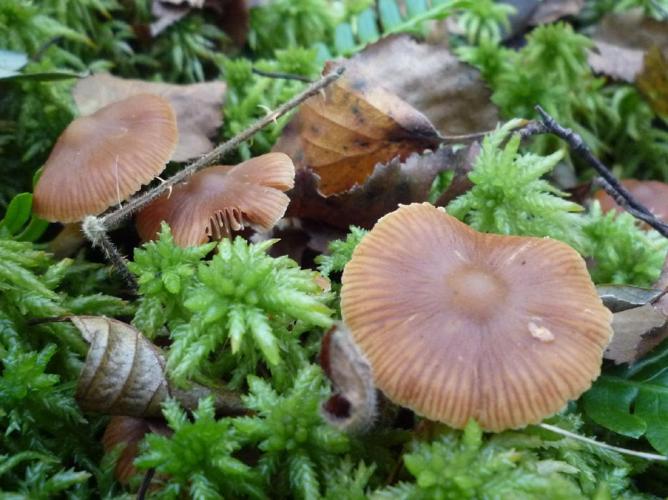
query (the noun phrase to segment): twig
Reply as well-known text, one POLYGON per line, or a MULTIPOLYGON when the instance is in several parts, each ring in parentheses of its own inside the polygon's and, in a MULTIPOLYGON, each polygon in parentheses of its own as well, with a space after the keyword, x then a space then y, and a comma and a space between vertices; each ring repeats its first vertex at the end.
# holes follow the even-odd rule
POLYGON ((306 76, 288 73, 278 72, 272 72, 259 69, 260 68, 253 67, 251 71, 255 74, 266 77, 271 78, 279 79, 294 80, 308 83, 312 83, 312 80, 306 76))
POLYGON ((146 472, 142 480, 142 482, 138 491, 136 499, 139 500, 144 500, 149 488, 156 470, 155 468, 149 468, 146 472))
POLYGON ((539 427, 560 435, 574 439, 597 447, 611 450, 622 454, 655 461, 668 461, 668 457, 661 455, 637 451, 618 447, 597 441, 593 439, 565 430, 553 425, 541 423, 539 427))
POLYGON ((256 122, 247 129, 233 138, 218 146, 210 152, 186 167, 156 187, 132 199, 122 208, 113 211, 100 219, 101 225, 106 232, 115 227, 124 219, 162 194, 171 187, 185 179, 200 169, 216 162, 227 153, 237 147, 265 127, 272 123, 278 118, 290 111, 307 99, 317 94, 324 88, 340 77, 344 70, 343 65, 311 85, 302 92, 256 122))
MULTIPOLYGON (((648 224, 663 236, 668 238, 668 225, 659 220, 643 205, 636 200, 621 184, 604 164, 594 155, 580 136, 573 131, 558 124, 555 119, 540 107, 536 106, 537 112, 541 115, 543 128, 545 132, 553 134, 567 142, 570 148, 582 157, 600 176, 600 183, 604 190, 623 208, 636 218, 648 224)), ((530 131, 532 135, 543 132, 537 127, 532 127, 530 131)))

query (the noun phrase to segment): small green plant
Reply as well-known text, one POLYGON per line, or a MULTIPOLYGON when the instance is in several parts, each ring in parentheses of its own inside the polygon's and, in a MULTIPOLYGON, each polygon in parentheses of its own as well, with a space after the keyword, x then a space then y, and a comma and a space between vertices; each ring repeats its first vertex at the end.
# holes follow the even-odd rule
POLYGON ((581 250, 584 246, 581 233, 582 219, 577 213, 583 208, 564 199, 565 194, 558 190, 542 177, 553 169, 562 157, 560 152, 544 157, 529 153, 519 154, 520 136, 510 131, 517 126, 517 121, 510 121, 485 138, 481 151, 469 176, 474 185, 471 190, 451 202, 446 209, 449 213, 480 231, 506 234, 548 236, 564 241, 581 250))

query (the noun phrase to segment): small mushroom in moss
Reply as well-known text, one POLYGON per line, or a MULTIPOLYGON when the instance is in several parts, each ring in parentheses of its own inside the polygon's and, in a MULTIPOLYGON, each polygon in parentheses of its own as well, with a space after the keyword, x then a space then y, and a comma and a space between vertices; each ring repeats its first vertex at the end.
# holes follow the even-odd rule
POLYGON ((611 338, 611 313, 604 307, 587 272, 584 260, 569 246, 556 240, 479 233, 429 203, 404 206, 380 219, 356 249, 342 276, 342 316, 354 339, 370 363, 377 387, 392 401, 431 419, 462 429, 473 418, 486 430, 499 431, 539 422, 582 394, 599 374, 603 351, 611 338))
POLYGON ((234 231, 242 229, 247 225, 252 225, 262 230, 268 230, 284 215, 290 200, 284 192, 293 187, 295 170, 291 159, 283 153, 270 153, 249 160, 235 166, 216 166, 203 169, 192 176, 188 181, 178 185, 170 192, 157 199, 140 212, 136 221, 138 233, 144 241, 156 238, 162 221, 167 222, 171 228, 175 243, 181 246, 190 246, 204 243, 211 237, 217 239, 228 236, 234 231))
MULTIPOLYGON (((668 184, 663 182, 631 179, 627 179, 620 182, 628 190, 635 199, 646 207, 658 218, 664 222, 668 223, 668 184)), ((612 210, 622 212, 623 210, 614 200, 614 199, 603 190, 599 190, 595 195, 595 199, 599 201, 602 210, 605 212, 612 210)))
POLYGON ((66 223, 80 221, 89 215, 97 215, 113 205, 120 203, 153 179, 162 171, 174 152, 178 137, 175 114, 169 102, 160 96, 141 94, 109 105, 88 116, 81 117, 72 122, 60 136, 44 167, 43 172, 35 188, 33 202, 34 212, 40 217, 49 221, 66 223))

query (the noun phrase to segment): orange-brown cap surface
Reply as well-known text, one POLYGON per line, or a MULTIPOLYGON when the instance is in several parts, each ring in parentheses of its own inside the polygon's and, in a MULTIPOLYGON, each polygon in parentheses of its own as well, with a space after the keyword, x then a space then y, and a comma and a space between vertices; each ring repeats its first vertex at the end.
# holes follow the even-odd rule
POLYGON ((159 198, 142 210, 136 220, 137 231, 144 241, 156 238, 162 220, 170 225, 176 244, 183 246, 191 246, 206 242, 210 236, 217 238, 229 235, 232 230, 242 229, 245 224, 251 224, 268 231, 283 215, 291 199, 283 192, 293 187, 295 171, 291 159, 283 153, 269 153, 233 166, 216 166, 204 169, 196 173, 187 181, 174 187, 173 191, 159 198))
POLYGON ((583 259, 570 247, 556 240, 479 233, 428 203, 404 206, 380 219, 356 249, 343 274, 342 315, 353 336, 371 364, 377 386, 394 402, 412 409, 419 414, 461 429, 472 417, 486 430, 497 431, 539 422, 585 391, 599 374, 603 351, 611 336, 611 313, 603 306, 590 279, 583 259))
MULTIPOLYGON (((653 214, 664 222, 668 222, 668 184, 657 181, 644 181, 632 179, 627 179, 620 182, 628 190, 635 199, 649 209, 653 214)), ((613 209, 620 212, 624 210, 602 189, 597 192, 595 197, 599 202, 603 211, 607 212, 613 209)))
POLYGON ((72 222, 81 220, 88 215, 95 215, 124 200, 158 175, 172 156, 177 143, 178 135, 174 112, 168 101, 161 97, 148 94, 142 94, 111 104, 88 116, 78 118, 67 127, 58 140, 45 165, 44 170, 35 188, 33 206, 36 214, 49 221, 72 222))

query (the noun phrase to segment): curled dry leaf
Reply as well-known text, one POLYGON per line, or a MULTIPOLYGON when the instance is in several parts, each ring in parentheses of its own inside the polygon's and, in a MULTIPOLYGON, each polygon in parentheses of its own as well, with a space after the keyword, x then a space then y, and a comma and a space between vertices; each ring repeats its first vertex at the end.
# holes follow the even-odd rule
POLYGON ((625 81, 630 83, 635 81, 635 79, 642 69, 644 52, 642 49, 627 48, 601 41, 595 41, 593 49, 588 52, 588 62, 593 71, 599 74, 603 74, 615 80, 625 81))
POLYGON ((114 473, 117 480, 122 484, 127 484, 131 478, 137 474, 137 469, 133 466, 133 461, 137 457, 140 443, 147 433, 156 433, 167 436, 172 433, 163 420, 121 416, 113 416, 109 421, 102 438, 102 444, 106 454, 120 447, 122 448, 116 462, 114 473))
POLYGON ((367 360, 358 348, 348 330, 341 322, 330 329, 323 339, 320 355, 320 363, 332 384, 335 393, 324 403, 321 408, 323 416, 330 424, 349 432, 363 432, 369 429, 376 419, 378 402, 376 389, 373 382, 372 370, 367 360))
POLYGON ((147 93, 159 95, 167 99, 175 109, 179 137, 179 141, 175 152, 172 157, 172 161, 185 161, 209 152, 214 146, 209 138, 215 135, 222 122, 222 107, 226 86, 224 82, 217 81, 185 85, 158 83, 119 78, 108 74, 97 74, 78 81, 74 88, 73 95, 80 112, 84 115, 88 115, 109 104, 139 94, 147 93))
POLYGON ((76 399, 83 410, 103 413, 112 415, 143 416, 161 416, 160 404, 169 397, 175 397, 185 408, 195 408, 199 398, 209 395, 213 395, 217 407, 223 411, 234 413, 242 412, 243 408, 239 398, 233 394, 209 389, 195 384, 187 391, 176 390, 171 387, 165 373, 165 361, 161 350, 153 344, 132 326, 117 320, 99 316, 71 316, 67 318, 75 325, 90 346, 77 386, 76 399))
POLYGON ((436 151, 423 154, 412 154, 402 162, 397 157, 386 164, 379 164, 375 166, 372 173, 362 185, 356 186, 346 192, 327 197, 322 197, 318 190, 318 177, 309 170, 298 170, 295 179, 295 188, 291 194, 291 203, 288 209, 288 215, 324 222, 335 227, 346 229, 352 224, 367 228, 371 228, 380 217, 396 209, 398 205, 427 200, 432 183, 438 174, 446 170, 455 171, 455 177, 442 199, 446 203, 448 196, 454 197, 468 188, 466 176, 471 167, 473 159, 479 148, 476 144, 456 151, 449 147, 441 148, 436 151))
POLYGON ((438 133, 426 117, 399 97, 353 69, 348 69, 345 74, 322 92, 303 103, 285 135, 279 141, 273 150, 286 153, 293 158, 297 167, 307 167, 317 173, 320 179, 318 190, 325 196, 343 192, 364 181, 371 173, 377 163, 384 163, 396 157, 404 158, 414 152, 436 147, 440 141, 438 133))

